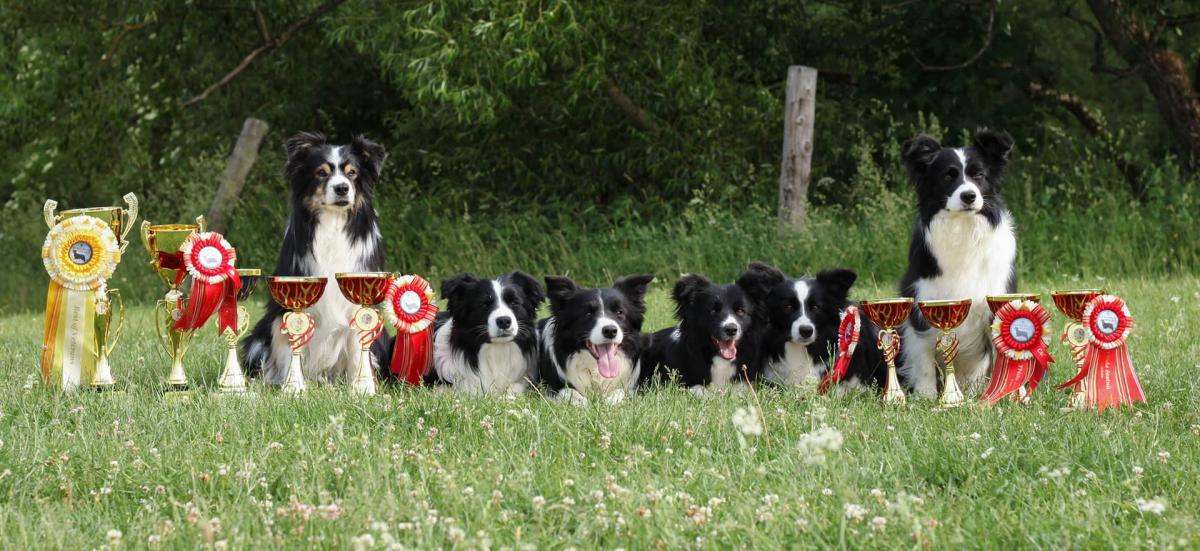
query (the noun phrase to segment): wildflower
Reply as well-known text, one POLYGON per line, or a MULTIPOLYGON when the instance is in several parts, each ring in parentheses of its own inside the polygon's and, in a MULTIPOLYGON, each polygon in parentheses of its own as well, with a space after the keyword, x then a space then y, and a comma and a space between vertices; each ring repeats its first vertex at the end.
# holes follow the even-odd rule
POLYGON ((535 510, 541 510, 544 506, 547 500, 543 496, 537 495, 532 498, 532 505, 535 510))
POLYGON ((267 447, 268 451, 277 452, 283 450, 283 445, 278 442, 274 441, 269 443, 267 447))
POLYGON ((447 531, 448 538, 451 542, 456 544, 461 543, 465 540, 466 536, 465 531, 458 527, 452 527, 447 531))
POLYGON ((1167 504, 1165 500, 1161 498, 1157 498, 1149 500, 1139 498, 1135 500, 1135 504, 1139 511, 1144 513, 1148 513, 1156 515, 1161 515, 1167 510, 1167 504))
POLYGON ((981 439, 982 438, 981 434, 977 432, 972 432, 969 436, 972 440, 977 441, 981 439))
POLYGON ((981 459, 988 459, 988 457, 995 451, 995 447, 990 447, 984 451, 980 456, 981 459))
POLYGON ((873 531, 882 531, 886 528, 887 524, 887 518, 880 516, 876 516, 871 519, 871 527, 873 531))
POLYGON ((641 518, 651 518, 651 510, 645 507, 639 507, 636 511, 636 515, 641 518))
POLYGON ((1168 463, 1170 457, 1170 453, 1166 451, 1159 451, 1157 454, 1157 458, 1160 464, 1164 464, 1168 463))
POLYGON ((862 521, 867 513, 868 512, 866 508, 860 505, 852 503, 845 503, 843 506, 843 511, 846 518, 858 522, 862 521))
POLYGON ((572 506, 576 504, 576 502, 573 498, 569 496, 566 496, 562 499, 562 503, 567 506, 572 506))
POLYGON ((375 544, 375 538, 369 533, 365 533, 351 539, 351 548, 357 551, 373 548, 375 544))
POLYGON ((109 529, 106 534, 106 539, 111 547, 117 547, 120 543, 123 535, 121 531, 117 529, 109 529))
POLYGON ((824 488, 822 491, 822 495, 826 497, 830 497, 834 494, 833 493, 832 489, 828 488, 824 488))
POLYGON ((758 436, 762 434, 763 430, 762 424, 756 409, 752 408, 738 408, 733 414, 732 419, 733 425, 741 434, 749 436, 758 436))
POLYGON ((805 463, 811 465, 823 464, 828 453, 839 451, 844 441, 843 435, 836 429, 829 427, 822 427, 814 431, 801 435, 798 445, 799 450, 805 463))
POLYGON ((712 508, 705 506, 701 506, 691 505, 685 514, 692 522, 698 525, 706 523, 712 515, 712 508))
POLYGON ((1142 467, 1138 465, 1134 465, 1132 468, 1132 471, 1135 476, 1139 478, 1143 475, 1144 471, 1142 467))

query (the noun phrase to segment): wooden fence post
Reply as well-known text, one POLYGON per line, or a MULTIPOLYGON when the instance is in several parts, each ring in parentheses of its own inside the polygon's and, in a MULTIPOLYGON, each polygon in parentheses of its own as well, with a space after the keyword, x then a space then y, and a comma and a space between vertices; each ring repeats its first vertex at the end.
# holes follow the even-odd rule
POLYGON ((807 193, 810 182, 813 146, 816 90, 818 70, 798 65, 789 67, 786 88, 784 131, 782 163, 779 185, 779 222, 783 228, 802 229, 807 213, 807 193))
POLYGON ((267 122, 254 118, 247 118, 244 123, 241 132, 230 156, 225 170, 221 178, 219 187, 213 199, 206 218, 209 231, 223 233, 227 230, 229 217, 243 188, 248 174, 256 160, 259 148, 269 126, 267 122))

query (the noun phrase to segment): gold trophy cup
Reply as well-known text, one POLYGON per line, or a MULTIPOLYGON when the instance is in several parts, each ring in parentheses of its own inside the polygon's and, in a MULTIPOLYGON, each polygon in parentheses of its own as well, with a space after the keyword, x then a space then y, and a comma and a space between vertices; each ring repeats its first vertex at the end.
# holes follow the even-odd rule
MULTIPOLYGON (((102 391, 114 389, 115 384, 109 360, 111 353, 122 333, 125 313, 122 299, 119 290, 102 287, 96 292, 95 307, 94 347, 97 359, 96 368, 90 385, 93 390, 102 391), (110 332, 114 314, 118 317, 116 329, 110 332)), ((126 208, 115 206, 71 209, 56 213, 58 203, 53 200, 47 200, 43 208, 43 214, 46 224, 52 228, 62 220, 84 215, 95 217, 101 220, 110 227, 118 242, 120 251, 123 255, 129 244, 127 237, 139 213, 139 202, 135 194, 129 193, 122 197, 126 204, 126 208)))
POLYGON ((339 273, 335 275, 339 287, 342 293, 350 302, 359 306, 350 321, 350 326, 357 331, 361 348, 356 371, 350 378, 350 386, 353 391, 366 395, 374 395, 376 391, 376 384, 371 361, 370 348, 383 331, 383 321, 381 315, 375 306, 384 300, 393 274, 382 272, 357 272, 355 273, 339 273))
POLYGON ((261 270, 255 269, 238 269, 237 272, 242 284, 236 296, 238 303, 236 317, 237 331, 227 327, 221 336, 225 339, 227 346, 227 354, 224 368, 217 387, 221 393, 239 395, 247 394, 248 390, 244 373, 237 354, 237 342, 249 331, 249 312, 240 303, 249 298, 255 289, 261 277, 261 270))
POLYGON ((908 298, 887 299, 864 301, 860 303, 862 310, 872 322, 880 328, 876 344, 883 354, 888 370, 887 380, 882 399, 886 403, 905 404, 906 396, 899 383, 895 363, 900 350, 900 336, 896 329, 905 322, 911 312, 914 299, 908 298))
MULTIPOLYGON (((1063 337, 1071 351, 1073 361, 1077 367, 1077 371, 1083 368, 1089 337, 1088 330, 1083 324, 1083 313, 1087 303, 1096 297, 1106 293, 1101 289, 1081 289, 1077 290, 1052 291, 1051 296, 1058 310, 1071 320, 1065 325, 1063 337)), ((1074 387, 1068 401, 1068 407, 1078 409, 1085 409, 1085 397, 1081 383, 1074 387)))
POLYGON ((205 222, 203 216, 198 216, 195 224, 154 225, 145 220, 141 226, 141 237, 149 255, 152 268, 168 286, 169 290, 163 298, 157 302, 155 313, 156 331, 163 349, 170 358, 171 366, 166 384, 168 392, 186 392, 189 387, 183 364, 183 359, 194 332, 177 330, 173 327, 182 314, 184 298, 179 288, 186 274, 183 264, 170 261, 191 234, 205 231, 205 222))
POLYGON ((938 401, 939 406, 948 408, 960 406, 965 402, 965 398, 957 382, 953 361, 958 356, 959 339, 953 330, 964 322, 971 309, 971 299, 958 299, 956 300, 943 300, 921 301, 918 305, 925 319, 934 327, 941 331, 935 344, 936 350, 940 353, 944 367, 943 376, 943 389, 938 401))
POLYGON ((299 394, 304 392, 306 387, 302 369, 302 349, 312 339, 316 325, 315 320, 303 310, 315 304, 323 296, 328 278, 318 277, 273 276, 268 279, 268 287, 275 301, 289 311, 284 314, 280 330, 288 339, 292 352, 287 374, 281 390, 288 394, 299 394))

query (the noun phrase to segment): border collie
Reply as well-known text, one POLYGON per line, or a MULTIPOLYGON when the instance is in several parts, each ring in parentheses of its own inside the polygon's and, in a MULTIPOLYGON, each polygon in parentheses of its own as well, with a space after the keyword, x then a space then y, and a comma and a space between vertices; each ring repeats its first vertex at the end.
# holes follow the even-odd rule
MULTIPOLYGON (((337 272, 383 271, 385 262, 382 238, 372 201, 386 155, 383 147, 360 136, 347 145, 330 145, 321 133, 296 134, 286 142, 286 174, 291 186, 289 217, 274 275, 328 277, 328 283, 322 298, 307 311, 316 321, 315 336, 305 348, 304 379, 328 383, 352 373, 360 347, 356 333, 348 323, 356 307, 343 297, 334 278, 337 272)), ((250 374, 262 374, 267 383, 280 384, 284 381, 291 353, 287 338, 278 330, 284 309, 269 297, 266 312, 243 343, 245 357, 250 374)), ((376 371, 387 366, 391 341, 386 332, 371 346, 372 364, 376 371)))
POLYGON ((539 364, 542 379, 558 397, 579 404, 587 403, 587 396, 598 393, 610 403, 620 402, 638 386, 641 375, 639 360, 641 332, 645 311, 644 298, 653 275, 635 275, 617 279, 610 288, 580 288, 568 277, 548 276, 544 278, 550 303, 550 317, 539 322, 540 351, 539 364))
POLYGON ((677 282, 671 295, 676 305, 675 314, 678 326, 661 330, 651 335, 649 347, 642 362, 644 369, 658 369, 661 377, 665 378, 669 371, 678 373, 681 383, 693 393, 701 397, 711 390, 725 390, 744 382, 741 367, 745 366, 751 381, 757 376, 757 335, 752 320, 752 302, 742 286, 715 284, 702 275, 686 274, 677 282))
MULTIPOLYGON (((738 281, 757 304, 757 322, 764 326, 760 351, 760 377, 780 385, 800 385, 809 377, 822 378, 836 358, 842 311, 851 304, 848 298, 849 290, 857 278, 856 272, 845 269, 835 269, 818 272, 815 277, 789 279, 776 267, 753 261, 738 281)), ((841 382, 845 389, 871 385, 882 388, 886 380, 886 368, 881 354, 875 345, 877 329, 864 316, 860 316, 860 338, 847 372, 841 382)))
POLYGON ((455 390, 471 394, 519 394, 537 379, 537 343, 536 314, 546 295, 540 283, 524 272, 513 272, 487 281, 468 273, 461 273, 442 282, 441 293, 447 300, 447 311, 440 313, 435 322, 433 368, 425 378, 428 385, 448 384, 455 390))
MULTIPOLYGON (((944 148, 932 137, 919 135, 902 144, 902 157, 917 190, 918 210, 910 245, 908 267, 900 285, 901 295, 921 300, 969 298, 974 301, 968 318, 956 331, 960 341, 959 356, 955 363, 958 382, 964 389, 976 391, 989 372, 993 354, 989 326, 991 315, 985 301, 985 295, 1016 292, 1016 240, 1012 216, 1001 197, 1001 178, 1014 142, 1008 133, 984 129, 976 130, 970 148, 944 148)), ((936 335, 915 306, 909 322, 903 329, 901 375, 918 395, 935 398, 939 384, 934 347, 936 335)))

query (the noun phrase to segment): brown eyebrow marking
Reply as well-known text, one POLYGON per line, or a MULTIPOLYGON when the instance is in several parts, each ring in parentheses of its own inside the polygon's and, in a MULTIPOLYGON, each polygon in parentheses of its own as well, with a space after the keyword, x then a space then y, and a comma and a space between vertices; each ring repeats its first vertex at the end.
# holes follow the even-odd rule
POLYGON ((351 163, 346 163, 343 168, 343 172, 348 173, 352 170, 356 170, 356 167, 351 163))
POLYGON ((323 163, 317 168, 326 170, 328 172, 332 172, 332 166, 328 163, 323 163))

